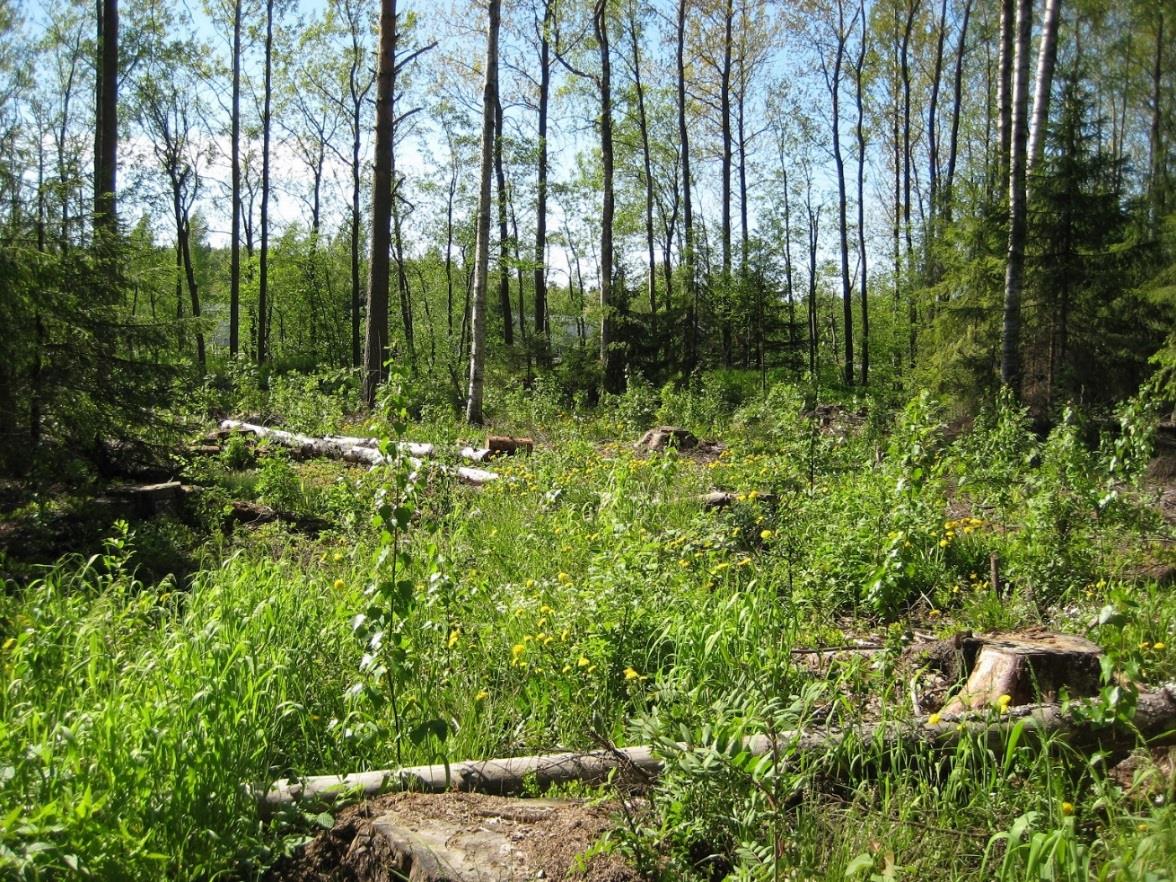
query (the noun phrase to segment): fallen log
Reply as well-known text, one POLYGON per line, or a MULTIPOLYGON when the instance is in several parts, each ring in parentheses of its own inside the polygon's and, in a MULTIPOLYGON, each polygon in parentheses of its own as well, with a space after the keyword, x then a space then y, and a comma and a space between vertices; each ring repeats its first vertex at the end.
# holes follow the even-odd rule
POLYGON ((269 506, 251 501, 237 500, 230 504, 228 515, 230 519, 246 526, 252 527, 274 522, 280 522, 291 526, 300 531, 312 534, 319 534, 331 526, 329 522, 319 517, 298 514, 273 508, 269 506))
MULTIPOLYGON (((379 439, 344 436, 329 436, 320 438, 235 420, 222 420, 220 428, 253 434, 260 438, 270 440, 294 450, 296 454, 305 457, 321 457, 341 459, 350 462, 377 465, 383 463, 386 459, 379 453, 379 439)), ((398 442, 398 449, 414 457, 431 456, 434 452, 434 445, 410 442, 398 442)))
MULTIPOLYGON (((965 738, 977 739, 994 749, 1007 740, 1015 727, 1065 743, 1080 751, 1100 750, 1113 757, 1125 754, 1142 742, 1157 743, 1176 739, 1176 682, 1138 695, 1133 722, 1098 723, 1091 718, 1092 701, 1074 702, 1065 708, 1055 704, 1031 705, 983 714, 941 715, 906 722, 884 721, 840 728, 816 727, 781 733, 775 736, 757 735, 744 739, 744 750, 753 755, 777 754, 784 761, 793 754, 825 759, 830 774, 845 775, 862 769, 861 757, 847 758, 841 748, 852 743, 871 745, 869 754, 882 760, 902 750, 929 749, 950 753, 965 738)), ((517 794, 533 784, 540 788, 576 782, 591 785, 605 783, 613 773, 628 773, 651 780, 662 772, 661 753, 689 749, 688 745, 667 743, 658 747, 640 746, 582 753, 570 752, 444 764, 279 781, 257 795, 264 813, 298 802, 325 804, 347 796, 369 797, 393 791, 443 792, 453 790, 505 795, 517 794)))
POLYGON ((148 518, 165 512, 175 514, 182 499, 191 489, 184 486, 178 481, 169 481, 161 483, 112 486, 107 490, 109 495, 125 502, 129 507, 133 515, 138 518, 148 518))
MULTIPOLYGON (((220 424, 222 429, 246 432, 293 449, 297 455, 304 457, 316 456, 339 459, 348 462, 376 466, 384 463, 387 459, 379 452, 377 440, 347 436, 330 436, 319 438, 234 420, 225 420, 220 424)), ((441 473, 453 476, 462 482, 476 486, 482 486, 495 480, 499 477, 496 473, 477 468, 434 465, 435 469, 441 473)), ((434 445, 409 442, 399 442, 398 449, 408 455, 411 467, 415 470, 422 468, 422 461, 417 457, 433 455, 434 445)))

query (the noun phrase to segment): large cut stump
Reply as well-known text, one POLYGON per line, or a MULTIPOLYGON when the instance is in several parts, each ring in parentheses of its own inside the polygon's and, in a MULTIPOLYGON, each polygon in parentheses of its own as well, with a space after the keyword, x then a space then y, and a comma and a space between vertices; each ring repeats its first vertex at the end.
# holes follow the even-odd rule
POLYGON ((672 447, 682 450, 693 449, 699 445, 699 440, 694 434, 683 428, 670 426, 660 426, 646 432, 634 447, 638 449, 663 450, 672 447))
POLYGON ((1030 632, 1024 634, 1004 636, 998 635, 979 638, 979 646, 967 681, 959 693, 942 708, 941 713, 947 714, 986 708, 995 705, 1016 706, 1039 702, 1054 702, 1063 688, 1072 698, 1097 694, 1100 682, 1100 647, 1083 638, 1064 634, 1030 632))
POLYGON ((510 799, 463 793, 440 794, 398 794, 361 807, 355 814, 342 816, 334 829, 273 869, 267 880, 352 879, 362 882, 383 882, 396 879, 412 882, 510 882, 540 879, 549 882, 574 878, 583 882, 629 882, 639 877, 616 854, 585 855, 611 825, 607 808, 576 800, 510 799))

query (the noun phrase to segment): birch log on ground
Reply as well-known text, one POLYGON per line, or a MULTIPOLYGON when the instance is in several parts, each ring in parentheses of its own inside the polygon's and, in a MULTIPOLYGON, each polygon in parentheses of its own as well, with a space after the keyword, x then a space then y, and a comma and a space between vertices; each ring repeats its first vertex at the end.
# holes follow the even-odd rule
MULTIPOLYGON (((379 440, 349 436, 329 436, 320 438, 235 420, 223 420, 220 425, 221 429, 249 433, 292 449, 301 457, 321 457, 339 459, 348 462, 373 466, 382 464, 387 460, 378 450, 379 440)), ((465 483, 477 486, 482 486, 495 480, 499 477, 496 473, 477 468, 436 465, 435 469, 440 473, 452 476, 465 483)), ((425 443, 399 442, 397 447, 408 456, 413 469, 420 469, 422 464, 420 457, 432 456, 435 451, 434 445, 425 443)))
MULTIPOLYGON (((341 459, 346 461, 373 465, 382 463, 384 459, 379 452, 380 439, 349 436, 328 436, 320 438, 235 420, 223 420, 220 425, 221 429, 249 433, 293 449, 301 455, 306 457, 317 456, 341 459)), ((403 452, 415 457, 429 457, 435 454, 434 445, 426 443, 399 442, 397 446, 403 452)))
MULTIPOLYGON (((994 749, 1007 740, 1015 727, 1064 743, 1081 752, 1102 751, 1113 757, 1126 754, 1143 740, 1154 743, 1176 740, 1176 682, 1139 694, 1133 722, 1100 723, 1091 718, 1092 702, 1073 702, 1065 709, 1055 704, 1029 705, 999 714, 941 714, 934 725, 926 717, 907 722, 882 721, 857 726, 801 729, 774 736, 758 735, 745 739, 744 750, 753 755, 777 754, 783 762, 802 754, 823 763, 826 776, 844 779, 905 750, 930 749, 949 755, 964 738, 977 739, 994 749), (861 755, 848 755, 842 748, 853 743, 864 745, 861 755)), ((689 749, 687 744, 667 745, 663 748, 640 746, 582 753, 574 752, 473 761, 279 781, 258 795, 262 810, 269 813, 295 803, 326 804, 347 796, 369 797, 392 791, 469 791, 501 795, 518 794, 534 784, 541 788, 574 782, 591 785, 605 783, 613 773, 647 781, 659 775, 663 767, 660 752, 689 749)))

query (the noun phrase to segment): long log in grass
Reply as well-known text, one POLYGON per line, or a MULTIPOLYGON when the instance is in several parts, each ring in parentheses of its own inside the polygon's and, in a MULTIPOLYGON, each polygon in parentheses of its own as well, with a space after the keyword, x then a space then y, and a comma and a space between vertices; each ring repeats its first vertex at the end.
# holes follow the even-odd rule
MULTIPOLYGON (((1176 739, 1176 682, 1139 694, 1133 721, 1103 723, 1094 718, 1095 701, 1074 702, 1065 708, 1056 704, 1028 705, 1002 713, 946 715, 933 724, 934 716, 903 723, 887 721, 851 727, 801 729, 772 736, 757 735, 744 739, 743 750, 752 755, 776 754, 785 762, 792 757, 824 758, 827 774, 844 778, 871 765, 886 764, 900 751, 927 749, 948 753, 967 737, 997 750, 1019 726, 1023 737, 1032 733, 1082 752, 1102 751, 1113 756, 1123 755, 1143 741, 1155 743, 1176 739)), ((259 796, 263 811, 271 812, 297 802, 324 804, 342 797, 369 797, 392 791, 444 792, 454 790, 503 795, 517 794, 534 785, 540 788, 574 782, 601 784, 613 774, 631 773, 652 780, 663 768, 657 750, 647 745, 613 750, 528 756, 424 766, 278 781, 259 796)))
MULTIPOLYGON (((384 463, 387 458, 379 451, 379 439, 348 436, 328 436, 321 438, 229 419, 220 422, 220 429, 249 433, 292 449, 300 456, 332 458, 352 463, 374 466, 384 463)), ((441 473, 451 475, 469 484, 482 485, 497 479, 498 475, 487 470, 463 466, 455 467, 437 465, 436 469, 441 473)), ((409 457, 414 469, 421 468, 421 458, 434 456, 434 445, 427 443, 399 442, 397 448, 409 457)))

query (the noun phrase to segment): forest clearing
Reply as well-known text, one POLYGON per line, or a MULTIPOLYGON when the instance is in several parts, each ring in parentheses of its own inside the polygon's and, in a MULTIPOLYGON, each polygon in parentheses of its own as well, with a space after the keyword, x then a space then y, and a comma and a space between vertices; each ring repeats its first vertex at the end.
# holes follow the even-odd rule
MULTIPOLYGON (((494 433, 535 438, 534 449, 484 461, 496 480, 470 486, 455 472, 469 429, 456 419, 387 426, 382 415, 349 422, 334 395, 323 394, 304 413, 338 413, 331 431, 431 440, 432 459, 385 443, 385 463, 347 462, 233 428, 193 437, 174 474, 187 492, 160 505, 102 503, 106 524, 81 496, 27 509, 4 526, 48 534, 71 547, 105 546, 95 558, 65 558, 45 573, 25 566, 9 540, 8 576, 28 583, 5 599, 5 790, 43 808, 7 816, 7 860, 125 878, 257 873, 307 838, 325 843, 279 863, 269 878, 395 878, 392 841, 353 848, 403 796, 356 811, 330 798, 264 801, 275 782, 441 763, 431 790, 464 789, 460 761, 578 751, 574 773, 558 778, 530 766, 506 784, 476 773, 486 796, 442 796, 411 811, 419 830, 478 830, 497 817, 533 868, 571 867, 576 852, 548 855, 546 816, 516 818, 533 797, 582 800, 591 879, 718 875, 773 867, 801 878, 947 872, 953 878, 1022 878, 1036 860, 1075 877, 1165 878, 1174 853, 1172 760, 1162 745, 1176 726, 1174 651, 1172 447, 1155 460, 1129 424, 1092 449, 1072 420, 1040 439, 1007 399, 949 440, 940 410, 924 395, 893 414, 806 405, 802 389, 780 383, 732 411, 707 394, 628 391, 608 413, 575 414, 539 394, 524 395, 494 433), (1083 634, 1082 656, 989 684, 966 708, 946 706, 978 665, 967 644, 1004 635, 1083 634), (707 443, 654 450, 633 442, 672 413, 688 415, 707 443), (1069 722, 1036 724, 1037 701, 1054 702, 1069 722), (622 759, 588 773, 583 755, 622 759), (722 507, 707 504, 713 490, 732 494, 722 507), (1136 712, 1161 696, 1158 717, 1136 712), (638 763, 623 748, 649 745, 638 763), (495 792, 524 797, 499 807, 495 792)), ((425 783, 377 774, 368 794, 425 783)), ((524 878, 421 871, 415 878, 524 878)), ((566 821, 569 803, 554 803, 552 824, 566 821)), ((284 427, 324 429, 285 414, 284 427)))
POLYGON ((1176 4, 1176 0, 207 0, 0 0, 0 879, 213 882, 805 882, 1176 881, 1176 4))

